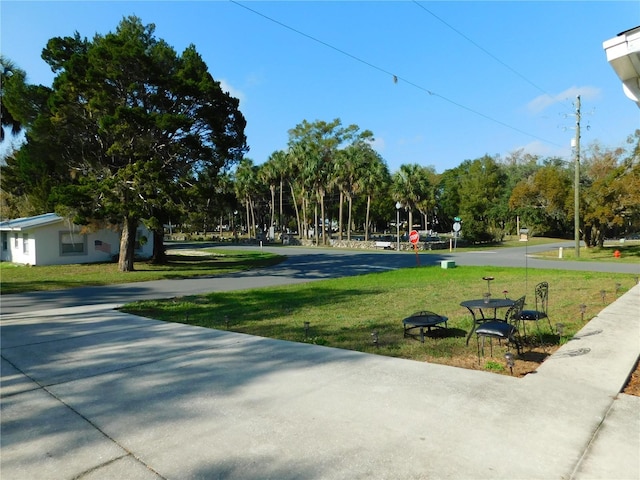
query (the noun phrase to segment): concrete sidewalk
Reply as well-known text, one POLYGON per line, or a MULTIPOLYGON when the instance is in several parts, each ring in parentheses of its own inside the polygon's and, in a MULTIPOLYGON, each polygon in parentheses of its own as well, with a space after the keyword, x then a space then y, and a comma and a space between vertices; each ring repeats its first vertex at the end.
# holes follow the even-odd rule
POLYGON ((120 313, 104 306, 2 315, 1 453, 0 462, 2 480, 51 479, 421 479, 640 479, 640 398, 619 393, 640 354, 640 286, 636 286, 603 311, 534 373, 522 379, 501 375, 162 322, 120 313))

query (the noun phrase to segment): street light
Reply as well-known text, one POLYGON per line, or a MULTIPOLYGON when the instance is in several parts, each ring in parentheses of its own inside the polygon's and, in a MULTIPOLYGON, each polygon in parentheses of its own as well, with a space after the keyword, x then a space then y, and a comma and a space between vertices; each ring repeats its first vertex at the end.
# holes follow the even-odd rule
POLYGON ((397 211, 396 221, 397 233, 397 246, 396 250, 399 251, 400 249, 400 235, 399 216, 399 212, 402 207, 402 203, 398 201, 395 206, 397 211))

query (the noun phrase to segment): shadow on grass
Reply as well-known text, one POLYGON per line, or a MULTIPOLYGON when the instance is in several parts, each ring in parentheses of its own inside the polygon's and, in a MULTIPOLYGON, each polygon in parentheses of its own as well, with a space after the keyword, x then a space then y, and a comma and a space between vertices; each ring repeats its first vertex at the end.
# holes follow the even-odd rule
MULTIPOLYGON (((425 338, 439 339, 446 338, 462 338, 466 337, 467 333, 465 330, 458 328, 435 328, 429 331, 425 329, 424 334, 425 338)), ((408 331, 406 338, 412 338, 420 341, 421 337, 419 331, 409 333, 408 331)))

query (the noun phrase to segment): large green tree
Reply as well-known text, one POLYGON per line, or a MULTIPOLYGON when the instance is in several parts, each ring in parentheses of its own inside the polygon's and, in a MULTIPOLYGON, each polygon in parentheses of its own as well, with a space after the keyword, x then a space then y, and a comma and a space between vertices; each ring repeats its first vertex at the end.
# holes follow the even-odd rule
POLYGON ((460 216, 463 221, 463 236, 470 241, 477 242, 496 240, 500 240, 503 232, 503 219, 499 217, 497 208, 500 204, 501 193, 504 188, 505 180, 505 175, 499 164, 491 157, 487 155, 466 164, 466 170, 460 175, 460 216))
POLYGON ((55 186, 68 183, 68 172, 59 160, 60 152, 54 142, 49 142, 50 134, 54 133, 54 128, 48 120, 50 116, 48 101, 51 91, 48 87, 26 84, 26 73, 9 60, 1 58, 2 70, 1 96, 0 100, 3 128, 10 129, 14 139, 16 134, 22 132, 26 141, 19 144, 12 144, 10 149, 5 147, 6 155, 0 168, 1 172, 0 178, 4 204, 9 212, 3 210, 3 215, 20 216, 30 216, 52 211, 55 206, 51 198, 51 192, 55 186))
POLYGON ((289 146, 295 153, 296 157, 302 166, 300 170, 306 190, 314 195, 315 204, 314 209, 315 225, 314 229, 316 241, 318 241, 317 226, 319 226, 322 233, 323 244, 327 244, 327 234, 326 230, 327 218, 325 214, 325 195, 335 184, 336 179, 334 163, 337 158, 339 148, 343 145, 372 138, 372 133, 368 131, 361 132, 357 125, 351 125, 343 127, 340 119, 337 118, 330 122, 322 121, 309 122, 305 120, 289 131, 289 146), (317 218, 317 210, 320 205, 320 223, 317 218))
POLYGON ((426 167, 416 164, 404 164, 392 175, 392 184, 391 188, 394 200, 399 201, 408 212, 408 231, 412 230, 413 226, 413 211, 417 209, 422 212, 425 212, 431 199, 434 195, 434 181, 435 172, 432 167, 426 167))
POLYGON ((622 234, 637 221, 640 210, 640 157, 638 153, 638 146, 640 142, 640 131, 637 131, 635 137, 636 144, 630 153, 621 148, 609 149, 596 144, 591 145, 584 157, 584 176, 581 195, 581 211, 583 238, 587 247, 596 246, 603 247, 606 236, 614 236, 622 234))
POLYGON ((166 205, 175 204, 185 186, 197 180, 200 175, 215 176, 220 169, 239 160, 247 149, 244 133, 245 120, 238 108, 239 102, 221 89, 193 45, 188 46, 180 56, 165 42, 154 37, 154 25, 143 25, 136 16, 121 20, 115 32, 96 36, 90 41, 79 36, 50 39, 42 55, 55 73, 49 123, 56 128, 50 132, 50 141, 61 147, 61 160, 74 176, 73 183, 59 190, 56 199, 80 223, 100 219, 119 224, 122 229, 119 264, 120 271, 133 270, 136 225, 142 220, 155 230, 161 229, 166 205))
POLYGON ((521 217, 522 225, 528 227, 531 232, 540 235, 566 235, 570 226, 568 222, 570 214, 569 208, 573 203, 571 171, 559 164, 549 163, 540 167, 532 174, 526 178, 519 181, 511 191, 509 202, 510 208, 521 217))

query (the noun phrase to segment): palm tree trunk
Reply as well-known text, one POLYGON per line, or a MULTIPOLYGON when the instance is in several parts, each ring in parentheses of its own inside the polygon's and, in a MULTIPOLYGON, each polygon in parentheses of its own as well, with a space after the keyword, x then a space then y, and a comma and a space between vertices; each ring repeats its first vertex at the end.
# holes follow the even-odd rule
POLYGON ((366 218, 365 221, 365 241, 368 241, 369 235, 369 231, 370 227, 369 222, 371 198, 371 195, 368 195, 367 198, 366 218))
MULTIPOLYGON (((288 182, 290 189, 292 198, 292 202, 294 206, 296 218, 297 228, 299 238, 304 238, 302 235, 302 227, 300 219, 300 215, 298 205, 297 198, 296 198, 294 186, 292 182, 288 182)), ((282 200, 281 202, 281 210, 282 208, 282 200)))
POLYGON ((343 191, 340 191, 339 210, 339 227, 338 238, 341 242, 342 239, 343 223, 343 211, 344 195, 343 191))
POLYGON ((319 203, 315 202, 314 207, 314 229, 315 245, 318 246, 319 244, 318 220, 318 204, 319 203))
POLYGON ((324 197, 324 191, 322 190, 320 195, 321 213, 322 230, 323 244, 323 245, 327 245, 327 238, 326 225, 325 218, 324 197))
POLYGON ((275 218, 275 185, 270 185, 271 197, 271 217, 270 219, 271 223, 270 227, 274 227, 274 233, 276 224, 275 218))
POLYGON ((279 205, 279 227, 281 232, 283 232, 284 231, 283 226, 283 180, 284 179, 280 178, 280 187, 279 194, 280 192, 279 205))
POLYGON ((348 197, 348 217, 347 236, 347 240, 350 240, 350 236, 352 224, 352 197, 350 194, 348 197))

